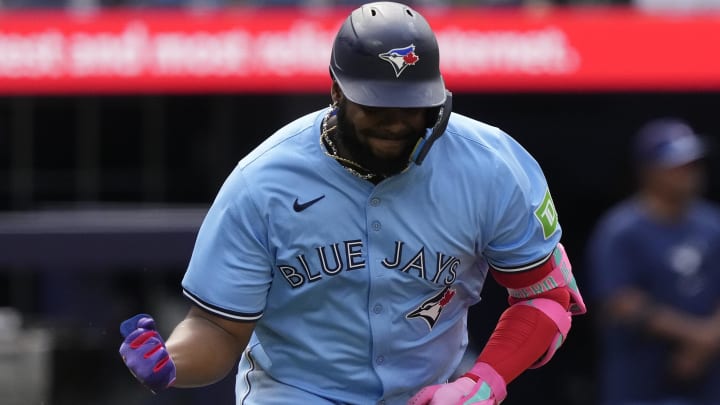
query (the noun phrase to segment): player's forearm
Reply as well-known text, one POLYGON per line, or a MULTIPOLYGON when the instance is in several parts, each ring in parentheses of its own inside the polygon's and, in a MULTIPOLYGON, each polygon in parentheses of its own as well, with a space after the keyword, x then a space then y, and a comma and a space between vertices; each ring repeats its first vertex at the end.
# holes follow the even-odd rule
MULTIPOLYGON (((557 325, 545 315, 534 308, 522 305, 511 305, 502 315, 496 327, 480 355, 478 360, 489 364, 509 383, 530 367, 543 356, 557 334, 557 325)), ((556 300, 566 307, 569 305, 569 296, 564 290, 554 290, 541 295, 541 297, 556 300)))
POLYGON ((586 309, 571 272, 571 265, 562 244, 558 243, 557 247, 549 258, 531 269, 520 272, 511 272, 491 269, 491 274, 500 285, 508 288, 510 306, 502 315, 494 331, 479 358, 479 362, 488 364, 501 376, 507 384, 528 368, 537 368, 548 362, 566 338, 571 326, 571 316, 584 313, 586 309))
POLYGON ((672 340, 684 342, 692 342, 697 338, 697 334, 702 332, 707 322, 703 319, 662 305, 655 304, 651 310, 644 323, 646 330, 652 334, 672 340))
POLYGON ((618 292, 609 300, 605 307, 608 315, 611 320, 633 326, 641 329, 645 332, 664 339, 687 342, 693 341, 706 324, 705 320, 654 301, 643 292, 636 289, 625 289, 618 292))
POLYGON ((245 347, 247 339, 243 342, 212 322, 201 317, 189 317, 179 323, 167 341, 168 351, 177 368, 177 377, 174 387, 193 387, 204 386, 218 381, 225 377, 233 368, 245 347))
POLYGON ((478 360, 489 364, 504 378, 505 382, 509 383, 532 365, 544 354, 557 332, 556 326, 538 311, 528 307, 514 306, 506 309, 480 355, 478 360))

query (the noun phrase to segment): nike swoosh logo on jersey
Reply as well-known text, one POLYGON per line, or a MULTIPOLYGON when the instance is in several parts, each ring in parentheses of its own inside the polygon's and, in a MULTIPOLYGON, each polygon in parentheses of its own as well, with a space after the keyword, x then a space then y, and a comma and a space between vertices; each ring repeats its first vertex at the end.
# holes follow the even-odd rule
POLYGON ((303 203, 299 203, 298 199, 296 198, 294 202, 293 207, 294 211, 299 212, 300 212, 308 208, 325 197, 325 195, 323 195, 319 197, 309 201, 303 203))

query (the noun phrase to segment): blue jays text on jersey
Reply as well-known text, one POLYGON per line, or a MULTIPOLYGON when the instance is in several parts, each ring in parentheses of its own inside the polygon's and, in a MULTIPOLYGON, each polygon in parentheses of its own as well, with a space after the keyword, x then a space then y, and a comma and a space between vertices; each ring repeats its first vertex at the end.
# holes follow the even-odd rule
POLYGON ((324 153, 320 140, 320 125, 328 109, 299 118, 278 131, 243 159, 227 179, 202 225, 183 284, 184 293, 201 308, 231 319, 257 321, 248 349, 260 367, 276 380, 340 403, 369 404, 382 399, 405 398, 420 387, 446 380, 459 364, 467 343, 466 318, 468 306, 478 302, 489 264, 507 272, 547 259, 562 235, 543 173, 533 158, 519 144, 501 130, 454 113, 443 136, 438 139, 422 165, 416 165, 375 185, 354 175, 324 153))
MULTIPOLYGON (((307 283, 312 283, 321 280, 325 277, 337 275, 342 271, 348 271, 364 269, 366 264, 363 259, 363 242, 360 238, 324 246, 315 247, 311 255, 317 255, 315 262, 319 262, 319 268, 312 269, 308 263, 310 259, 303 253, 297 256, 296 264, 280 264, 276 266, 280 273, 293 288, 301 287, 307 283), (327 251, 333 252, 329 255, 327 251)), ((427 263, 425 247, 421 248, 405 262, 401 262, 403 255, 404 242, 396 240, 394 256, 381 260, 380 265, 387 269, 396 269, 402 272, 411 273, 434 283, 442 282, 446 285, 451 285, 456 278, 456 269, 461 262, 458 258, 438 252, 434 263, 427 263)))

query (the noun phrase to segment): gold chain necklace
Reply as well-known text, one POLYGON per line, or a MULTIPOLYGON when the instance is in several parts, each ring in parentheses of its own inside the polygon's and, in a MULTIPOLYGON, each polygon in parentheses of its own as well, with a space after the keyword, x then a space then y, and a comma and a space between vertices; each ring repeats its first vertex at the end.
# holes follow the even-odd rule
POLYGON ((364 180, 371 181, 378 176, 358 163, 343 157, 339 156, 338 149, 330 136, 330 132, 336 129, 337 125, 328 128, 328 122, 333 110, 329 110, 323 119, 320 140, 322 146, 325 154, 339 162, 347 170, 352 174, 364 180))

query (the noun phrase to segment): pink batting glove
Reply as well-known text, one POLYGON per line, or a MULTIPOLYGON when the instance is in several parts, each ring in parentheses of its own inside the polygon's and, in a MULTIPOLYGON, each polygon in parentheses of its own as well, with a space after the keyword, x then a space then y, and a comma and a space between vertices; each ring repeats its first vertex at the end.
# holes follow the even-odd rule
POLYGON ((465 376, 459 378, 452 383, 432 385, 422 389, 407 402, 407 405, 498 405, 505 399, 506 393, 505 381, 488 365, 484 363, 477 363, 469 373, 480 377, 477 382, 470 378, 465 376))

